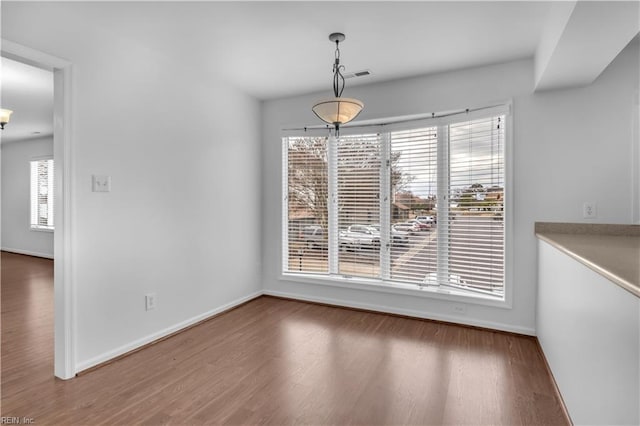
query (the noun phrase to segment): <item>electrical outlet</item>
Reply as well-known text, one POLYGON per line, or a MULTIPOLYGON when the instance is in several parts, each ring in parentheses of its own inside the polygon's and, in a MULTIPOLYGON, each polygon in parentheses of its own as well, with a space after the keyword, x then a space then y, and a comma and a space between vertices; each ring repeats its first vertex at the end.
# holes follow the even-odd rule
POLYGON ((92 175, 92 192, 111 192, 111 177, 103 175, 92 175))
POLYGON ((156 308, 157 302, 157 298, 155 293, 150 293, 145 295, 145 305, 146 311, 153 310, 156 308))
POLYGON ((453 312, 457 314, 466 315, 466 305, 460 304, 454 304, 453 307, 453 312))
POLYGON ((583 207, 583 218, 589 218, 587 219, 596 218, 597 216, 597 204, 594 202, 584 202, 583 207))

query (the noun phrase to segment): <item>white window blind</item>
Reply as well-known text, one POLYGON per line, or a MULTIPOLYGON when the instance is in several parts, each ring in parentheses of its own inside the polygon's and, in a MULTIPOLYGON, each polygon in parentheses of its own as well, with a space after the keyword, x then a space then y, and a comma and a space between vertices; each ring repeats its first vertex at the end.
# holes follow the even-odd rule
POLYGON ((53 159, 43 159, 41 160, 34 160, 30 162, 31 203, 30 226, 34 229, 54 229, 54 164, 53 159))
POLYGON ((337 280, 356 278, 378 281, 389 286, 399 285, 427 289, 454 288, 465 293, 504 297, 505 253, 505 115, 480 116, 471 114, 435 120, 433 126, 419 126, 373 134, 345 135, 338 139, 306 136, 284 138, 283 272, 323 274, 337 280))
POLYGON ((502 291, 504 280, 504 189, 505 185, 504 142, 504 115, 457 123, 449 125, 449 181, 448 190, 450 202, 448 231, 449 237, 448 269, 452 275, 451 284, 491 291, 502 291))
POLYGON ((328 273, 328 263, 328 164, 327 138, 323 137, 294 137, 285 139, 285 170, 287 187, 286 204, 286 223, 287 231, 285 241, 285 270, 316 273, 328 273))
POLYGON ((436 274, 437 262, 437 235, 434 231, 437 218, 436 212, 437 180, 437 152, 438 144, 437 127, 391 132, 391 153, 389 161, 390 175, 390 195, 391 201, 389 205, 391 221, 390 234, 391 261, 390 280, 423 284, 426 277, 436 274), (417 224, 413 222, 413 227, 405 226, 411 220, 415 220, 415 216, 428 218, 417 224))
POLYGON ((339 253, 338 258, 338 272, 344 275, 366 277, 378 277, 380 273, 380 173, 381 169, 380 140, 378 134, 370 135, 344 136, 337 141, 337 213, 339 253))

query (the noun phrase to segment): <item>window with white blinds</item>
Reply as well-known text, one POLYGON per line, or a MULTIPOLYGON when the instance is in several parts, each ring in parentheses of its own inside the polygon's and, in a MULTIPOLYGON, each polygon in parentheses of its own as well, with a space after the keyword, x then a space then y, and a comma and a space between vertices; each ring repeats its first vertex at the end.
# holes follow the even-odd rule
POLYGON ((345 135, 340 137, 285 137, 283 153, 283 274, 319 274, 337 280, 358 278, 392 287, 455 291, 470 295, 505 299, 505 114, 486 116, 457 115, 416 125, 378 133, 345 135))
POLYGON ((449 126, 449 174, 448 191, 450 202, 448 232, 448 247, 447 268, 451 274, 450 284, 488 291, 502 291, 504 283, 504 189, 505 185, 504 142, 504 116, 499 116, 465 122, 455 123, 449 126))
POLYGON ((297 138, 286 138, 285 148, 286 164, 284 168, 286 195, 285 213, 286 217, 286 236, 284 243, 286 253, 285 258, 287 263, 283 268, 288 271, 297 271, 313 273, 328 273, 328 190, 328 145, 326 137, 299 137, 297 138))
POLYGON ((380 234, 379 230, 380 216, 380 173, 381 169, 380 140, 378 134, 341 137, 337 144, 337 208, 335 212, 338 228, 338 273, 350 276, 371 277, 378 277, 380 266, 380 234))
POLYGON ((30 162, 30 182, 31 186, 30 195, 31 204, 30 213, 30 225, 32 229, 54 230, 54 164, 53 159, 42 159, 40 160, 34 160, 30 162))
POLYGON ((390 177, 390 202, 388 206, 391 221, 390 232, 391 263, 389 280, 422 284, 437 271, 437 235, 434 231, 436 226, 437 184, 437 152, 438 144, 436 127, 391 132, 390 177), (421 220, 414 219, 419 216, 421 220))

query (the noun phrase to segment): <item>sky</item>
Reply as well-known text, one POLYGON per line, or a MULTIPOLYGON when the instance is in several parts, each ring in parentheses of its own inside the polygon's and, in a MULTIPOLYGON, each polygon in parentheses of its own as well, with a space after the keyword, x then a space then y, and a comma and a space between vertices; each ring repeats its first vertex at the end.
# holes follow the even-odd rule
MULTIPOLYGON (((504 117, 477 120, 451 124, 449 129, 450 187, 453 191, 465 188, 475 183, 479 183, 486 187, 497 186, 504 187, 504 146, 505 142, 504 117)), ((405 189, 420 197, 435 195, 437 184, 437 148, 436 127, 409 131, 395 132, 392 136, 392 152, 402 152, 397 166, 412 179, 405 189)))

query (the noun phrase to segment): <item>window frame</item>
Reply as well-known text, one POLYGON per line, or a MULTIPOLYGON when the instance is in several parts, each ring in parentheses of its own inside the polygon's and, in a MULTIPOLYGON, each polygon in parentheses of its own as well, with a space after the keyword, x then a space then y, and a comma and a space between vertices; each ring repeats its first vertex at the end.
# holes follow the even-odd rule
MULTIPOLYGON (((283 146, 282 164, 281 201, 282 235, 281 240, 279 281, 283 281, 409 296, 480 305, 508 309, 512 309, 513 291, 513 270, 514 266, 513 253, 513 133, 513 109, 512 100, 507 100, 490 107, 470 108, 465 115, 454 113, 435 114, 435 119, 428 115, 387 119, 383 125, 373 126, 367 123, 364 128, 357 123, 350 128, 345 126, 341 128, 341 135, 362 134, 369 134, 373 132, 389 133, 393 131, 424 127, 440 126, 492 116, 503 115, 506 128, 504 134, 504 194, 505 198, 504 209, 504 290, 502 298, 477 292, 446 286, 419 286, 413 283, 405 284, 380 278, 368 278, 322 273, 286 271, 287 252, 288 248, 287 232, 288 222, 286 205, 288 168, 287 150, 283 146)), ((282 130, 281 139, 298 136, 321 136, 327 133, 326 128, 314 129, 307 126, 303 131, 282 130)), ((331 236, 331 229, 327 230, 331 236)))
MULTIPOLYGON (((29 230, 36 232, 46 232, 53 233, 55 230, 55 164, 53 156, 45 156, 41 157, 34 157, 29 160, 29 182, 30 186, 29 199, 29 230), (32 168, 33 164, 41 161, 51 161, 53 168, 53 177, 48 173, 48 178, 49 184, 48 193, 51 206, 51 214, 53 218, 51 225, 44 225, 34 224, 32 220, 34 213, 34 197, 32 192, 34 187, 32 168)), ((37 183, 34 184, 37 188, 37 183)))

